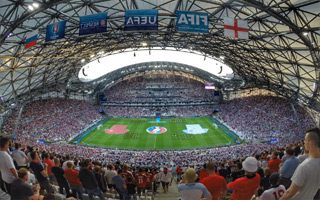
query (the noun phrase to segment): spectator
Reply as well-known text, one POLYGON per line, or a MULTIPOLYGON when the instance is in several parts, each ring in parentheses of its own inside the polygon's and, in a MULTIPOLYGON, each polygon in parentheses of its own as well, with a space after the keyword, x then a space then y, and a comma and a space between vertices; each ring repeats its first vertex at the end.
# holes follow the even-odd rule
POLYGON ((8 153, 9 149, 10 139, 6 137, 0 137, 0 166, 1 176, 4 185, 1 187, 5 189, 3 190, 10 194, 12 192, 11 191, 10 187, 14 180, 18 178, 17 172, 15 168, 13 160, 9 154, 8 153))
POLYGON ((30 200, 33 196, 34 194, 31 186, 26 183, 28 179, 28 170, 24 168, 20 168, 18 172, 18 179, 17 179, 12 183, 11 188, 11 199, 14 200, 30 200))
POLYGON ((292 182, 291 186, 283 196, 280 200, 302 200, 313 199, 317 192, 320 187, 320 172, 319 168, 320 164, 320 128, 315 128, 307 131, 306 132, 304 143, 305 148, 309 153, 309 157, 302 163, 298 167, 294 173, 293 177, 291 178, 292 182))
POLYGON ((121 200, 126 200, 128 199, 128 195, 127 186, 125 180, 125 179, 120 175, 124 173, 122 171, 120 168, 118 171, 118 174, 112 178, 113 183, 114 183, 115 188, 119 195, 121 200))
POLYGON ((30 164, 30 168, 33 172, 34 173, 36 178, 40 185, 41 190, 40 193, 43 194, 45 190, 47 193, 48 194, 53 194, 54 192, 54 191, 48 180, 47 167, 47 165, 43 165, 37 152, 35 151, 34 151, 30 153, 30 155, 32 160, 30 164))
POLYGON ((260 200, 278 200, 282 197, 286 190, 284 186, 282 185, 280 185, 280 177, 278 173, 274 173, 270 176, 270 180, 271 188, 263 192, 261 196, 260 195, 260 200))
POLYGON ((72 162, 69 162, 65 165, 67 165, 67 169, 64 171, 64 175, 68 182, 72 191, 73 196, 78 198, 81 200, 83 199, 82 193, 83 195, 83 189, 80 180, 78 176, 79 175, 79 171, 75 170, 72 162))
POLYGON ((260 175, 256 172, 258 168, 258 163, 255 157, 247 157, 242 163, 243 168, 245 171, 245 177, 239 178, 232 182, 227 185, 227 187, 231 190, 232 190, 231 200, 250 200, 257 191, 259 187, 260 183, 260 175))
POLYGON ((98 185, 97 181, 94 174, 91 169, 91 165, 89 160, 85 160, 82 164, 82 166, 79 173, 79 178, 83 186, 86 190, 89 196, 89 200, 93 200, 94 195, 96 195, 98 196, 100 200, 104 200, 104 196, 98 185))
POLYGON ((28 163, 28 158, 25 153, 21 150, 21 144, 17 143, 15 143, 15 149, 12 153, 12 157, 16 163, 16 167, 18 171, 21 168, 26 168, 28 163))
POLYGON ((207 189, 208 189, 212 196, 212 200, 219 200, 223 198, 226 194, 227 187, 227 183, 224 177, 220 176, 216 174, 216 167, 213 162, 209 162, 206 166, 207 172, 208 172, 208 176, 202 179, 200 179, 200 182, 205 185, 207 189))
POLYGON ((164 193, 168 192, 168 188, 169 184, 171 181, 172 176, 171 172, 168 171, 168 168, 165 167, 163 170, 163 171, 160 172, 159 176, 162 186, 162 187, 164 191, 164 193))
POLYGON ((286 158, 284 162, 282 167, 280 169, 280 183, 284 185, 286 188, 286 189, 290 186, 291 182, 291 180, 290 180, 294 172, 298 166, 299 165, 299 161, 296 156, 295 158, 294 151, 291 147, 290 147, 286 149, 286 158))
POLYGON ((113 177, 117 175, 117 172, 114 170, 112 165, 110 164, 106 166, 108 167, 107 168, 104 175, 105 177, 105 179, 107 183, 107 185, 110 190, 114 189, 114 185, 113 180, 112 182, 113 177))
POLYGON ((64 176, 64 171, 60 165, 60 160, 58 158, 54 158, 54 167, 52 167, 52 172, 55 177, 57 182, 59 186, 59 190, 60 194, 65 194, 69 197, 71 196, 70 191, 69 185, 65 177, 64 176), (64 192, 65 189, 65 193, 64 192))
POLYGON ((281 161, 278 157, 278 153, 277 152, 273 152, 272 154, 272 158, 268 161, 268 168, 270 169, 271 173, 278 173, 280 166, 281 161))
POLYGON ((54 175, 51 170, 52 170, 52 169, 55 165, 55 164, 51 158, 50 160, 50 155, 48 153, 44 153, 43 156, 44 160, 43 158, 43 163, 47 165, 47 170, 48 176, 50 181, 53 182, 54 180, 54 175))
POLYGON ((212 198, 210 193, 205 186, 201 183, 196 183, 197 176, 194 169, 192 168, 188 168, 184 174, 183 178, 182 183, 178 185, 178 190, 180 194, 181 198, 181 200, 204 200, 209 200, 212 198))

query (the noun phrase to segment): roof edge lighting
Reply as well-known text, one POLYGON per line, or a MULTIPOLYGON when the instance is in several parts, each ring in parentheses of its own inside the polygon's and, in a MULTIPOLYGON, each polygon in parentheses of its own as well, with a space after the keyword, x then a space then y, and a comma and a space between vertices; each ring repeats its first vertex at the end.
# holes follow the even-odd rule
POLYGON ((173 62, 188 65, 193 67, 198 68, 223 79, 233 79, 233 70, 227 65, 223 62, 224 58, 213 58, 206 54, 204 60, 204 56, 202 53, 185 49, 178 51, 173 48, 168 48, 164 50, 159 48, 154 48, 150 49, 146 48, 137 50, 135 49, 126 49, 126 51, 118 52, 114 52, 113 54, 101 55, 97 57, 92 61, 84 65, 79 72, 78 77, 83 82, 87 82, 92 81, 107 74, 111 72, 127 66, 136 64, 140 63, 151 62, 173 62))

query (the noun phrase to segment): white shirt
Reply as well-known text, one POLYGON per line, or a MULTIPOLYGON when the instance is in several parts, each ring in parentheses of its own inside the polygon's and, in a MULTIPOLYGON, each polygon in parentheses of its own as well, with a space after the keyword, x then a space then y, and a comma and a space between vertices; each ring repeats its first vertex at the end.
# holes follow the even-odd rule
POLYGON ((28 158, 24 152, 18 149, 16 151, 15 149, 12 153, 12 157, 16 162, 18 166, 26 166, 27 164, 27 158, 28 158))
POLYGON ((0 151, 0 168, 2 180, 9 184, 11 184, 16 178, 12 173, 10 170, 10 169, 15 168, 13 161, 13 160, 9 154, 5 151, 0 151))
POLYGON ((293 183, 299 187, 300 187, 299 191, 296 193, 297 194, 290 199, 292 200, 306 200, 313 199, 317 192, 320 187, 320 172, 319 168, 320 164, 320 158, 308 158, 300 164, 297 168, 294 174, 291 179, 293 183))
POLYGON ((161 182, 166 182, 166 183, 170 182, 172 177, 172 173, 168 171, 166 175, 164 172, 160 172, 159 177, 161 182))
POLYGON ((282 185, 277 186, 279 187, 269 189, 263 192, 264 193, 260 196, 260 200, 279 200, 281 196, 282 197, 286 190, 284 186, 282 185))

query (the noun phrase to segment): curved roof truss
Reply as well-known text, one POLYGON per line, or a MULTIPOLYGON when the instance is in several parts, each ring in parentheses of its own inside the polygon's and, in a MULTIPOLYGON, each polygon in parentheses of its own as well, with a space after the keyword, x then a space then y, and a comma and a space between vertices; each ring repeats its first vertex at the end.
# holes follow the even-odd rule
POLYGON ((60 85, 67 82, 81 67, 81 57, 90 60, 91 55, 103 51, 109 53, 130 48, 139 49, 142 42, 147 42, 149 48, 156 47, 182 49, 192 49, 214 57, 224 56, 227 64, 239 75, 245 79, 247 84, 251 84, 266 87, 289 98, 300 101, 314 108, 320 108, 320 85, 319 81, 320 57, 319 49, 320 39, 320 2, 316 0, 292 0, 288 1, 276 0, 216 0, 212 1, 204 0, 112 0, 108 1, 96 0, 37 0, 41 7, 30 11, 27 7, 34 1, 28 0, 2 0, 0 4, 0 94, 6 100, 16 98, 23 93, 33 95, 31 91, 53 85, 60 85), (123 32, 124 12, 129 9, 158 9, 160 14, 159 31, 155 32, 123 32), (210 19, 209 34, 191 34, 176 32, 174 19, 176 10, 185 10, 207 12, 210 19), (108 12, 108 33, 79 37, 78 34, 79 16, 92 14, 100 12, 108 12), (247 20, 250 30, 250 37, 249 41, 241 40, 231 40, 223 36, 223 16, 238 18, 247 20), (49 44, 44 42, 46 25, 61 20, 67 20, 66 38, 49 44), (40 40, 36 47, 27 50, 23 49, 23 39, 36 30, 40 34, 40 40))

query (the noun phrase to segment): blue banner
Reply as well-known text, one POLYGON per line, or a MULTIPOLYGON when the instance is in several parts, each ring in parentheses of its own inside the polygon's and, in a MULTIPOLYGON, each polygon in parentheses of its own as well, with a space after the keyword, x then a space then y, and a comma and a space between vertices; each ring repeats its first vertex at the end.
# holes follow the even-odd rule
POLYGON ((207 13, 196 12, 186 11, 177 11, 176 13, 177 17, 176 22, 176 27, 177 31, 182 32, 189 32, 204 33, 208 33, 209 30, 208 15, 207 13))
POLYGON ((46 34, 46 41, 51 41, 59 39, 64 38, 65 34, 65 29, 66 21, 61 21, 59 22, 55 22, 57 23, 47 25, 46 34))
POLYGON ((99 13, 97 14, 85 16, 80 16, 79 35, 84 35, 98 33, 106 32, 107 30, 107 13, 99 13))
POLYGON ((135 31, 140 30, 138 31, 149 30, 158 30, 158 10, 154 10, 150 9, 151 10, 127 10, 125 14, 125 25, 124 30, 127 31, 135 31))

